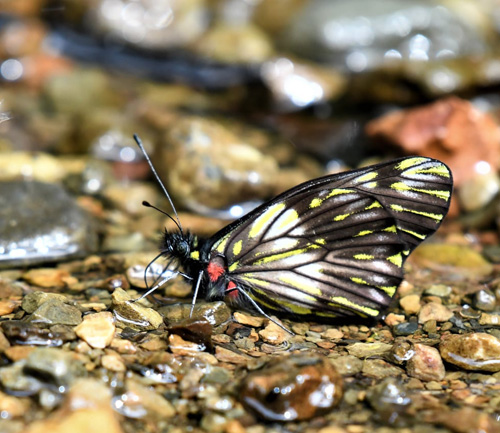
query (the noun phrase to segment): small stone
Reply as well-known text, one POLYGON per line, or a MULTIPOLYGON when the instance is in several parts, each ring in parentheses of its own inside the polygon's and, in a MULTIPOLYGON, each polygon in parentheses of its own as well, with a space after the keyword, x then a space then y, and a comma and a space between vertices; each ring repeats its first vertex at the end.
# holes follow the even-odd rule
POLYGON ((389 377, 396 377, 400 376, 405 372, 400 368, 395 366, 381 359, 366 359, 363 364, 362 372, 365 376, 372 377, 378 379, 389 377))
POLYGON ((385 317, 384 322, 389 326, 395 326, 405 322, 407 318, 403 315, 399 314, 390 313, 385 317))
POLYGON ((114 318, 111 312, 99 312, 101 313, 90 314, 86 315, 82 323, 75 328, 76 335, 93 347, 102 349, 109 346, 114 336, 115 330, 114 318))
POLYGON ((415 294, 411 294, 413 295, 408 295, 401 298, 399 302, 406 314, 410 315, 414 315, 418 314, 421 308, 420 301, 420 296, 415 294))
POLYGON ((421 344, 414 344, 412 348, 414 352, 413 356, 407 361, 407 371, 409 376, 425 381, 439 381, 443 379, 446 372, 440 355, 438 350, 429 346, 421 344))
POLYGON ((416 322, 407 322, 396 325, 394 328, 394 334, 398 336, 402 336, 411 335, 415 333, 418 329, 418 323, 416 322))
POLYGON ((126 381, 126 391, 119 396, 115 397, 113 401, 115 410, 125 416, 137 419, 146 419, 151 422, 169 419, 175 415, 175 410, 171 403, 152 389, 144 386, 132 379, 126 381))
POLYGON ((491 371, 496 372, 500 371, 500 341, 495 337, 489 334, 483 333, 470 333, 472 334, 452 335, 447 336, 440 342, 440 352, 443 359, 466 370, 470 370, 491 371))
POLYGON ((39 287, 49 288, 53 287, 57 287, 62 288, 69 285, 74 284, 78 281, 76 278, 72 277, 68 271, 60 269, 44 268, 39 268, 37 269, 33 269, 23 274, 23 278, 29 283, 39 287))
POLYGON ((179 304, 169 305, 159 308, 158 311, 164 317, 166 322, 170 325, 180 322, 184 322, 189 319, 193 321, 204 320, 208 321, 212 326, 218 326, 229 320, 231 316, 231 312, 228 306, 223 302, 217 301, 219 302, 205 302, 195 304, 192 316, 190 318, 191 304, 179 304))
POLYGON ((124 362, 122 358, 117 354, 108 354, 101 357, 101 364, 105 369, 116 372, 122 372, 126 371, 126 367, 124 362))
POLYGON ((215 413, 211 412, 205 415, 204 415, 200 422, 200 426, 204 431, 216 433, 223 433, 228 421, 226 417, 222 415, 215 413))
POLYGON ((430 302, 423 305, 420 311, 418 318, 418 323, 424 323, 430 320, 434 320, 437 322, 445 322, 449 320, 453 316, 453 312, 449 310, 446 306, 434 302, 430 302))
POLYGON ((367 392, 367 399, 375 411, 377 415, 382 421, 393 424, 400 415, 404 413, 409 406, 411 401, 403 384, 398 380, 392 377, 388 377, 378 384, 370 388, 367 392))
POLYGON ((330 358, 330 362, 334 365, 339 373, 343 376, 352 376, 362 371, 363 365, 363 361, 354 356, 350 355, 341 356, 336 358, 330 358))
POLYGON ((73 382, 75 378, 82 377, 85 373, 85 369, 75 354, 60 349, 52 348, 38 348, 28 356, 26 361, 25 370, 35 373, 38 377, 42 377, 48 379, 56 385, 67 386, 73 382))
POLYGON ((6 349, 4 353, 11 361, 15 362, 27 358, 31 352, 32 352, 37 348, 30 346, 26 346, 21 345, 17 346, 12 346, 6 349))
POLYGON ((186 356, 192 355, 193 352, 203 352, 207 347, 203 344, 198 344, 193 342, 185 341, 181 336, 174 334, 168 335, 169 347, 172 353, 180 355, 188 355, 186 356))
POLYGON ((117 338, 113 338, 110 344, 110 348, 122 354, 133 354, 137 352, 137 349, 135 345, 131 341, 124 339, 116 337, 117 338))
POLYGON ((18 301, 8 300, 0 300, 0 317, 3 316, 10 314, 14 311, 19 304, 19 302, 18 301))
POLYGON ((253 412, 260 418, 269 421, 295 421, 306 420, 328 412, 339 403, 342 396, 343 381, 341 376, 328 359, 319 355, 301 354, 274 359, 260 369, 250 373, 244 378, 241 388, 240 399, 244 406, 253 412))
POLYGON ((139 347, 147 351, 158 351, 162 350, 163 351, 168 349, 168 345, 163 336, 153 335, 146 337, 146 339, 140 343, 139 342, 139 347))
POLYGON ((40 291, 36 291, 28 294, 23 298, 21 307, 25 311, 30 314, 34 312, 34 311, 44 303, 51 300, 58 300, 62 302, 68 302, 68 297, 64 295, 56 293, 48 293, 40 291))
POLYGON ((452 292, 452 288, 449 286, 442 284, 435 284, 426 289, 424 293, 431 296, 445 297, 449 296, 452 292))
POLYGON ((475 293, 473 302, 475 307, 479 310, 489 312, 495 310, 496 306, 496 298, 493 292, 487 289, 482 289, 475 293))
POLYGON ((482 313, 480 318, 479 320, 479 324, 483 326, 485 325, 492 326, 500 326, 500 315, 498 314, 494 314, 482 313))
POLYGON ((24 368, 26 364, 26 360, 22 360, 10 365, 0 368, 0 382, 5 390, 9 393, 26 396, 30 396, 38 393, 42 386, 41 382, 37 379, 24 373, 24 368))
POLYGON ((71 327, 64 325, 54 325, 47 329, 46 324, 42 324, 30 322, 25 322, 17 320, 9 320, 11 321, 2 322, 1 325, 9 341, 14 344, 31 344, 39 346, 43 345, 50 346, 61 346, 64 342, 74 340, 76 335, 71 327))
POLYGON ((228 349, 221 346, 216 346, 215 351, 215 356, 219 361, 233 364, 242 365, 247 365, 251 358, 249 356, 242 353, 238 351, 228 349))
POLYGON ((344 334, 340 329, 336 328, 328 328, 322 335, 323 339, 334 340, 339 340, 343 338, 344 334))
POLYGON ((57 299, 51 299, 43 303, 31 314, 30 320, 34 322, 40 322, 50 324, 68 325, 73 326, 80 324, 82 321, 82 315, 79 309, 71 305, 66 304, 57 299))
POLYGON ((151 308, 145 307, 138 302, 132 302, 133 298, 126 293, 123 289, 118 288, 112 293, 113 307, 116 320, 121 323, 124 327, 128 327, 140 331, 157 329, 163 322, 162 316, 156 311, 151 308))
POLYGON ((0 391, 0 413, 2 413, 4 418, 15 418, 20 417, 27 413, 30 408, 30 400, 27 398, 21 398, 8 395, 0 391))
POLYGON ((250 326, 255 327, 259 327, 263 326, 265 318, 260 316, 254 316, 244 313, 236 311, 233 315, 234 320, 239 323, 241 324, 250 326))
POLYGON ((290 334, 282 328, 275 323, 270 320, 267 325, 264 329, 259 331, 258 333, 262 340, 270 344, 275 345, 279 345, 290 338, 290 334))
POLYGON ((349 354, 354 356, 358 358, 366 358, 374 356, 381 356, 386 354, 390 352, 392 348, 391 344, 379 342, 375 342, 373 343, 355 343, 347 346, 347 350, 349 354))

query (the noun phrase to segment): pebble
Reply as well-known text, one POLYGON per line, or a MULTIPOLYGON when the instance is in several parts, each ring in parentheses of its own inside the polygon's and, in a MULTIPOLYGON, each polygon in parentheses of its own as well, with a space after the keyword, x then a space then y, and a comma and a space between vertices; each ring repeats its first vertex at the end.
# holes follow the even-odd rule
POLYGON ((433 296, 444 297, 445 297, 449 296, 452 292, 452 288, 450 286, 442 284, 433 284, 423 292, 427 295, 433 296))
POLYGON ((135 330, 141 331, 157 329, 163 322, 162 316, 156 311, 151 308, 145 307, 138 302, 130 302, 135 300, 121 288, 118 288, 112 292, 113 308, 116 321, 120 323, 123 327, 128 327, 135 330))
MULTIPOLYGON (((22 266, 57 261, 82 256, 97 250, 98 238, 96 227, 88 214, 79 207, 74 199, 59 185, 38 182, 9 181, 11 182, 0 182, 0 232, 4 234, 0 243, 3 252, 0 256, 0 267, 7 267, 22 266)), ((61 274, 55 269, 54 274, 61 274)))
POLYGON ((384 322, 389 326, 396 326, 401 324, 405 322, 407 320, 406 319, 405 315, 399 314, 390 313, 384 318, 384 322))
POLYGON ((345 377, 349 376, 353 376, 362 371, 363 365, 363 361, 352 355, 347 355, 334 358, 330 358, 330 362, 334 365, 339 374, 345 377))
POLYGON ((103 312, 92 314, 87 314, 84 318, 83 322, 75 328, 75 333, 92 347, 102 349, 110 345, 115 333, 115 329, 114 318, 111 312, 103 312))
POLYGON ((423 305, 419 313, 418 320, 419 323, 424 323, 428 321, 434 320, 437 322, 445 322, 449 320, 453 316, 453 312, 449 310, 445 305, 439 304, 435 302, 430 302, 423 305))
POLYGON ((388 377, 378 384, 370 388, 367 392, 367 399, 370 404, 375 410, 378 416, 383 421, 390 424, 394 423, 400 415, 404 413, 411 404, 411 400, 403 384, 397 379, 392 377, 388 377))
POLYGON ((436 348, 421 344, 414 344, 412 348, 413 352, 413 356, 407 361, 406 369, 409 376, 425 381, 441 381, 445 376, 446 371, 439 352, 436 348))
POLYGON ((412 253, 411 260, 420 266, 435 270, 439 272, 453 272, 463 277, 469 276, 476 279, 490 275, 493 270, 493 265, 484 259, 483 256, 471 248, 463 245, 439 244, 428 244, 424 243, 412 253))
POLYGON ((237 311, 238 312, 234 312, 233 317, 236 322, 241 324, 250 326, 255 327, 259 327, 263 326, 265 318, 260 316, 256 316, 250 315, 249 314, 237 311))
POLYGON ((59 324, 60 325, 65 325, 74 326, 80 324, 82 321, 82 314, 79 309, 71 305, 66 304, 57 299, 52 299, 41 304, 32 314, 29 318, 30 321, 35 322, 40 322, 53 325, 59 324))
POLYGON ((400 368, 395 366, 381 359, 366 359, 363 364, 362 373, 366 376, 375 378, 379 379, 387 377, 397 377, 401 376, 405 372, 400 368))
POLYGON ((418 314, 421 308, 420 301, 420 296, 416 294, 412 294, 402 297, 399 301, 399 302, 406 314, 410 315, 414 315, 418 314))
POLYGON ((48 288, 62 288, 79 282, 76 278, 72 277, 68 271, 63 269, 41 268, 36 269, 31 269, 23 274, 23 279, 29 283, 39 287, 48 288))
POLYGON ((40 291, 36 291, 28 294, 23 298, 21 306, 23 310, 30 314, 32 313, 40 306, 45 302, 52 300, 58 300, 62 302, 67 302, 71 300, 65 295, 57 293, 49 293, 40 291))
POLYGON ((482 313, 479 320, 479 324, 485 326, 483 325, 494 326, 500 326, 500 314, 496 314, 482 313))
POLYGON ((61 349, 53 348, 38 348, 31 353, 26 360, 25 371, 28 371, 35 376, 44 378, 45 381, 49 380, 56 385, 67 387, 77 378, 85 376, 85 370, 83 365, 73 353, 65 351, 61 349))
POLYGON ((457 194, 460 206, 465 212, 471 212, 483 209, 497 194, 500 188, 500 179, 496 172, 490 169, 487 173, 476 173, 473 167, 471 172, 474 172, 474 176, 463 182, 457 194))
POLYGON ((413 335, 418 329, 418 323, 416 322, 410 321, 412 322, 407 322, 399 324, 394 327, 394 333, 396 336, 400 336, 413 335))
POLYGON ((382 356, 390 352, 392 348, 391 344, 379 342, 369 343, 363 343, 359 342, 347 346, 347 350, 349 354, 354 356, 358 358, 367 358, 373 356, 382 356))
POLYGON ((207 347, 203 344, 199 344, 189 341, 184 340, 181 336, 174 334, 170 334, 168 337, 169 347, 170 351, 175 354, 186 356, 192 355, 193 352, 203 352, 207 347))
POLYGON ((0 300, 0 317, 8 315, 12 313, 17 307, 20 303, 19 301, 7 300, 0 300))
POLYGON ((439 349, 443 359, 448 362, 466 370, 470 370, 489 371, 496 372, 500 371, 500 341, 492 335, 484 333, 469 333, 471 334, 450 335, 446 337, 441 341, 439 349))
POLYGON ((273 359, 258 370, 250 373, 244 378, 239 396, 243 405, 254 413, 260 418, 269 421, 293 421, 306 420, 328 412, 340 402, 343 392, 343 383, 342 378, 330 361, 325 357, 315 354, 300 354, 273 359))
POLYGON ((71 327, 64 325, 54 325, 47 328, 45 324, 28 322, 24 322, 17 320, 12 320, 10 321, 2 322, 1 325, 5 335, 12 344, 23 344, 41 346, 61 346, 64 342, 74 340, 76 335, 71 327))
POLYGON ((479 310, 489 312, 495 310, 496 306, 496 298, 494 294, 491 290, 486 289, 482 289, 475 293, 473 302, 475 307, 479 310))
POLYGON ((161 420, 165 420, 171 418, 175 415, 175 410, 171 403, 152 389, 139 384, 136 380, 128 379, 126 383, 126 391, 123 393, 113 398, 113 407, 119 413, 129 418, 140 419, 146 419, 150 422, 157 422, 161 420))
POLYGON ((37 394, 42 387, 41 382, 36 378, 25 374, 24 369, 26 364, 26 360, 22 360, 10 365, 0 368, 0 382, 5 390, 10 393, 13 394, 25 396, 29 396, 37 394))
POLYGON ((22 416, 29 411, 30 407, 30 400, 27 398, 21 398, 8 395, 1 391, 0 392, 0 411, 3 415, 2 419, 9 418, 16 418, 22 416))
POLYGON ((101 356, 101 364, 105 369, 116 372, 126 372, 126 366, 123 359, 119 354, 113 353, 114 354, 109 354, 101 356))
POLYGON ((31 352, 32 352, 37 349, 36 348, 32 346, 16 345, 17 346, 12 346, 5 349, 4 353, 11 361, 15 362, 27 358, 31 352))
POLYGON ((231 350, 221 346, 216 346, 215 351, 215 356, 218 360, 222 362, 226 362, 231 364, 244 365, 248 365, 250 358, 249 356, 245 354, 235 350, 231 350))
POLYGON ((289 333, 279 326, 273 322, 269 321, 265 328, 259 331, 258 333, 262 340, 270 344, 275 345, 279 345, 286 341, 291 337, 290 333, 289 333))
POLYGON ((216 302, 202 302, 195 304, 192 316, 190 319, 191 304, 177 304, 164 306, 158 309, 159 313, 165 318, 166 323, 173 324, 180 322, 185 322, 187 320, 196 321, 205 320, 214 326, 218 326, 228 321, 231 317, 231 312, 228 306, 224 302, 218 301, 216 302))

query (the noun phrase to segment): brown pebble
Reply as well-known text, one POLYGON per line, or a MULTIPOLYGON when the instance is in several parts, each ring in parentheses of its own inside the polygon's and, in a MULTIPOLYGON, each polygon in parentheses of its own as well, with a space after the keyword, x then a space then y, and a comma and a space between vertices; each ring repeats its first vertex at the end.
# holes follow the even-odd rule
POLYGON ((140 304, 140 302, 133 302, 133 298, 121 288, 117 288, 112 294, 114 312, 117 320, 123 325, 139 331, 150 330, 157 329, 163 322, 162 316, 156 311, 151 308, 146 307, 140 304))
POLYGON ((260 418, 270 421, 293 421, 306 420, 328 412, 339 403, 342 396, 343 381, 341 376, 327 358, 316 354, 301 354, 276 358, 258 370, 248 374, 243 381, 240 393, 240 398, 243 405, 254 413, 260 418))
POLYGON ((429 346, 421 344, 414 344, 412 348, 414 352, 413 356, 408 361, 406 366, 408 375, 424 381, 439 381, 443 379, 445 375, 445 369, 440 355, 438 350, 429 346))
POLYGON ((395 326, 399 324, 403 323, 406 321, 406 317, 404 315, 398 314, 390 313, 385 317, 384 322, 389 326, 395 326))
POLYGON ((221 346, 216 346, 215 351, 215 356, 219 361, 233 364, 242 365, 247 365, 250 358, 249 356, 242 353, 225 348, 221 346))
POLYGON ((471 370, 492 371, 496 372, 500 371, 500 341, 492 335, 485 333, 469 333, 471 334, 451 335, 444 337, 440 344, 440 352, 443 359, 450 363, 467 370, 471 370))
POLYGON ((422 306, 418 318, 419 323, 424 323, 431 320, 435 320, 437 322, 445 322, 449 320, 453 316, 453 312, 449 310, 446 306, 434 302, 430 302, 422 306))
POLYGON ((168 337, 169 347, 170 351, 175 354, 182 355, 190 355, 194 352, 202 352, 206 349, 205 345, 192 342, 184 340, 181 336, 174 334, 170 334, 168 337))
POLYGON ((254 316, 244 313, 236 311, 233 315, 234 320, 237 322, 241 324, 250 326, 255 327, 262 327, 265 319, 264 317, 254 316))
POLYGON ((112 313, 108 312, 102 312, 98 313, 85 315, 82 323, 75 328, 76 335, 84 340, 93 348, 105 348, 110 344, 114 336, 115 328, 114 319, 112 313))
POLYGON ((123 372, 127 369, 123 360, 118 354, 114 353, 112 354, 108 354, 101 357, 101 364, 105 369, 116 372, 123 372))
POLYGON ((23 274, 23 279, 33 285, 46 288, 55 287, 61 288, 75 284, 79 281, 76 278, 72 277, 68 271, 62 269, 42 268, 33 269, 23 274))
POLYGON ((11 361, 15 362, 27 358, 31 352, 33 352, 36 348, 37 347, 29 346, 24 346, 18 345, 16 346, 12 346, 6 349, 4 353, 11 361))
POLYGON ((1 300, 0 303, 0 316, 4 316, 12 313, 20 303, 19 301, 7 300, 1 300))
POLYGON ((399 302, 406 314, 410 315, 414 315, 418 314, 421 308, 420 301, 420 296, 415 294, 411 294, 401 298, 399 302))
POLYGON ((273 322, 269 321, 266 327, 262 330, 258 332, 258 333, 262 340, 270 344, 276 345, 280 345, 285 341, 290 338, 290 334, 282 328, 273 322))

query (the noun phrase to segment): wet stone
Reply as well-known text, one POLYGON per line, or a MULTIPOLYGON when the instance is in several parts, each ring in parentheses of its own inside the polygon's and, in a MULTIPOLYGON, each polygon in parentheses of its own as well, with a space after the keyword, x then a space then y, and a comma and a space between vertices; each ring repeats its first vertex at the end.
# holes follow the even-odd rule
POLYGON ((0 182, 0 233, 2 233, 0 248, 3 252, 0 256, 0 267, 11 266, 22 266, 60 260, 84 255, 97 250, 97 232, 90 218, 60 186, 38 182, 29 182, 14 181, 10 182, 0 182))
POLYGON ((279 326, 273 322, 269 321, 266 327, 258 332, 259 336, 261 337, 263 341, 273 345, 279 345, 286 341, 291 337, 290 333, 289 333, 279 326))
POLYGON ((406 390, 402 383, 398 380, 394 378, 386 378, 380 383, 370 388, 367 392, 367 398, 370 404, 375 410, 379 418, 383 421, 392 424, 407 410, 411 402, 406 390))
POLYGON ((496 298, 493 292, 487 289, 483 289, 475 293, 474 298, 474 306, 478 309, 482 311, 486 311, 488 312, 493 311, 496 307, 496 298))
POLYGON ((190 319, 191 304, 179 304, 169 305, 159 308, 158 311, 165 319, 166 323, 170 324, 174 324, 188 320, 196 321, 197 320, 206 320, 213 326, 218 326, 229 320, 231 316, 231 312, 228 306, 224 302, 219 301, 207 303, 196 303, 192 315, 190 319))
POLYGON ((41 322, 49 324, 70 325, 78 325, 82 322, 81 312, 78 308, 64 303, 57 299, 53 299, 41 304, 33 313, 30 317, 29 320, 33 322, 41 322))
POLYGON ((24 368, 26 364, 26 360, 21 360, 11 365, 0 368, 0 382, 3 388, 9 392, 22 396, 29 396, 38 393, 42 386, 41 382, 37 379, 24 373, 24 368))
POLYGON ((64 342, 73 340, 77 337, 72 328, 65 325, 56 325, 49 327, 45 324, 41 324, 11 320, 13 321, 3 322, 1 325, 5 335, 12 344, 25 344, 41 346, 61 346, 64 342))
POLYGON ((453 335, 449 335, 442 340, 439 347, 442 358, 448 362, 466 370, 470 370, 491 371, 496 372, 500 371, 500 341, 492 335, 484 333, 470 333, 472 334, 453 335))
POLYGON ((500 315, 496 314, 482 313, 478 323, 481 325, 496 326, 496 327, 500 326, 500 315))
POLYGON ((427 295, 442 297, 446 297, 450 295, 452 292, 452 288, 449 286, 442 284, 435 284, 426 289, 424 293, 427 295))
POLYGON ((112 293, 113 305, 113 310, 115 315, 115 319, 124 326, 140 331, 157 329, 163 322, 162 316, 156 311, 151 308, 145 307, 140 304, 140 302, 132 302, 134 298, 130 297, 123 289, 119 288, 112 293))
POLYGON ((237 311, 233 315, 234 320, 238 323, 254 327, 259 327, 263 326, 265 318, 263 317, 256 316, 250 315, 249 314, 237 311))
POLYGON ((68 271, 63 269, 42 268, 38 268, 27 271, 23 275, 23 279, 36 286, 47 288, 62 288, 76 283, 77 282, 76 278, 72 277, 68 271))
POLYGON ((75 329, 75 333, 92 347, 102 349, 109 346, 114 336, 115 330, 114 318, 111 312, 102 312, 94 314, 89 314, 85 316, 83 322, 78 325, 75 329))
POLYGON ((343 382, 340 375, 328 359, 318 355, 301 354, 272 360, 261 368, 249 374, 244 378, 240 391, 240 399, 244 406, 253 412, 260 418, 270 421, 281 421, 306 420, 328 412, 339 403, 343 392, 343 382))
POLYGON ((396 325, 394 328, 394 334, 398 336, 402 336, 411 335, 415 333, 418 329, 418 323, 416 322, 407 322, 396 325))
POLYGON ((379 342, 375 342, 373 343, 355 343, 347 347, 349 354, 354 356, 358 358, 367 358, 373 356, 380 356, 389 353, 393 346, 390 344, 379 342))
POLYGON ((192 342, 203 347, 203 350, 207 350, 211 352, 213 350, 212 343, 212 333, 213 329, 211 324, 205 320, 199 320, 197 321, 179 322, 173 326, 168 327, 169 334, 174 334, 179 336, 186 341, 192 342))
POLYGON ((335 367, 339 373, 343 376, 352 376, 362 371, 363 365, 363 361, 354 356, 350 355, 345 356, 341 356, 337 358, 331 358, 330 361, 335 367))
POLYGON ((429 346, 421 344, 414 344, 412 349, 414 353, 412 357, 408 361, 406 366, 408 375, 424 381, 439 381, 443 379, 445 375, 445 368, 438 350, 429 346))
POLYGON ((363 366, 362 373, 367 376, 379 379, 389 377, 396 377, 400 376, 405 372, 400 368, 395 366, 381 359, 368 359, 364 361, 363 366))
POLYGON ((48 293, 39 291, 35 291, 26 295, 23 299, 21 305, 23 310, 30 314, 32 313, 45 302, 56 299, 62 302, 66 302, 69 301, 68 297, 64 295, 56 293, 48 293))
POLYGON ((76 378, 85 376, 85 369, 82 364, 73 353, 65 351, 61 349, 51 348, 38 348, 29 355, 26 361, 25 371, 35 377, 40 377, 44 382, 48 382, 60 386, 68 387, 76 378))

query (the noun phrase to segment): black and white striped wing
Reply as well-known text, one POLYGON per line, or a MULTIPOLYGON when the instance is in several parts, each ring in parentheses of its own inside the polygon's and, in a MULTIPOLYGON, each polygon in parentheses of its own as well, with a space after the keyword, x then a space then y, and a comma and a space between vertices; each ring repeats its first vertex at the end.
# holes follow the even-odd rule
POLYGON ((388 305, 403 277, 403 263, 414 248, 437 230, 448 210, 452 189, 452 175, 447 166, 437 160, 421 157, 410 157, 309 181, 282 194, 217 234, 212 249, 224 255, 228 264, 228 277, 242 287, 262 307, 270 311, 329 317, 352 315, 376 318, 388 305))

